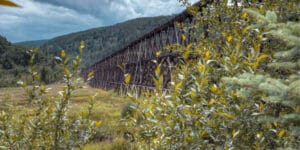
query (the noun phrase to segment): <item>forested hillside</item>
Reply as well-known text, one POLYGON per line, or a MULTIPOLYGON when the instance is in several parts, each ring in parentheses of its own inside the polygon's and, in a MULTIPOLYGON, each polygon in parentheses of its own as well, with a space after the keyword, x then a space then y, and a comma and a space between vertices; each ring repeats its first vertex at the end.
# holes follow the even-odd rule
MULTIPOLYGON (((29 62, 29 56, 28 52, 30 48, 25 46, 21 46, 15 45, 10 42, 4 37, 0 36, 0 87, 3 87, 16 86, 18 81, 22 79, 28 79, 29 81, 29 72, 28 68, 29 62)), ((50 83, 51 82, 56 81, 59 76, 60 75, 56 72, 60 69, 56 66, 55 62, 52 56, 48 55, 46 55, 41 51, 39 51, 35 58, 35 62, 43 65, 39 68, 41 72, 41 80, 46 83, 50 83)))
POLYGON ((56 55, 59 55, 60 51, 64 49, 68 55, 69 54, 74 55, 78 48, 80 41, 83 40, 85 41, 86 45, 85 51, 83 57, 83 68, 87 67, 92 64, 101 59, 109 55, 128 44, 132 41, 136 39, 146 33, 149 32, 158 26, 168 21, 173 16, 158 16, 160 17, 155 17, 139 18, 120 23, 110 26, 97 28, 70 34, 61 36, 48 41, 40 48, 43 50, 56 55))
POLYGON ((33 47, 37 48, 41 46, 47 42, 49 40, 36 40, 32 41, 27 41, 14 43, 15 45, 19 45, 33 47))

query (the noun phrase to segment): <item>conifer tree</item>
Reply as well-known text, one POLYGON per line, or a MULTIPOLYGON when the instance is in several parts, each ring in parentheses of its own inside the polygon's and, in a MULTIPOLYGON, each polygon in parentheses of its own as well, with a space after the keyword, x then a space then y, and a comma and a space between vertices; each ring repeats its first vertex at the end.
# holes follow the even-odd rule
POLYGON ((246 96, 247 98, 251 98, 255 95, 261 97, 262 103, 266 106, 263 106, 264 110, 261 114, 252 114, 255 115, 261 115, 259 121, 264 122, 271 123, 275 126, 273 131, 282 141, 281 146, 299 148, 300 126, 300 31, 300 23, 292 21, 284 22, 280 22, 275 12, 267 11, 264 16, 256 11, 250 9, 246 9, 245 12, 256 19, 258 23, 250 27, 254 29, 264 31, 263 37, 264 47, 263 51, 271 54, 270 61, 264 65, 266 66, 254 72, 246 72, 238 76, 230 78, 224 78, 224 81, 229 85, 227 89, 238 89, 239 96, 246 96), (280 130, 278 126, 282 127, 280 130))

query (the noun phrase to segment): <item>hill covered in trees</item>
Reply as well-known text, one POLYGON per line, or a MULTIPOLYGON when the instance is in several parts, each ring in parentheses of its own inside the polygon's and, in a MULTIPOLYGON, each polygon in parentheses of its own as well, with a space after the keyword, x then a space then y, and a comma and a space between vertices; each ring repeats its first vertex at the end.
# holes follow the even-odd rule
POLYGON ((32 41, 27 41, 14 43, 12 44, 18 45, 32 47, 36 47, 36 48, 41 46, 47 42, 49 40, 34 40, 32 41))
POLYGON ((46 42, 41 48, 48 53, 58 55, 62 49, 66 51, 67 54, 74 55, 77 51, 80 41, 83 40, 85 41, 86 45, 85 51, 83 57, 83 68, 85 68, 99 60, 102 59, 118 50, 133 41, 162 24, 168 21, 173 16, 161 16, 157 17, 151 17, 139 18, 127 21, 110 26, 105 27, 101 27, 79 32, 69 34, 57 37, 46 42))
POLYGON ((17 83, 17 79, 18 79, 22 78, 22 74, 24 73, 28 73, 26 66, 28 66, 29 62, 29 57, 26 51, 29 48, 22 46, 16 46, 11 43, 5 38, 1 36, 0 37, 0 87, 6 86, 9 85, 14 85, 17 83))
MULTIPOLYGON (((28 66, 29 68, 29 59, 30 57, 28 53, 31 47, 15 45, 10 42, 4 37, 0 36, 0 87, 3 87, 16 86, 18 81, 22 79, 25 79, 30 80, 28 66)), ((55 63, 54 59, 51 55, 47 55, 41 51, 39 51, 35 57, 35 62, 40 64, 44 64, 39 69, 41 73, 40 77, 43 82, 48 83, 55 81, 56 81, 59 76, 60 75, 56 73, 59 69, 59 68, 55 63)))

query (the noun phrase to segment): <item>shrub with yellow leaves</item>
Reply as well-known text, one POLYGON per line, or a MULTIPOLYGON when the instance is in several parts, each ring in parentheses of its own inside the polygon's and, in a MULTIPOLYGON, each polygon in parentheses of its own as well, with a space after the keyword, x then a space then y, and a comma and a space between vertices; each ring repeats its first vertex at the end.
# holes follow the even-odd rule
MULTIPOLYGON (((60 63, 60 64, 63 69, 63 81, 65 84, 55 97, 46 94, 51 90, 41 83, 39 81, 39 76, 35 62, 35 55, 37 49, 30 51, 30 72, 33 80, 32 85, 27 85, 27 83, 22 81, 18 82, 24 87, 29 97, 30 109, 22 109, 22 114, 20 115, 11 114, 11 112, 2 111, 0 114, 0 149, 73 149, 77 147, 81 148, 90 140, 94 133, 94 128, 101 125, 101 121, 97 121, 95 122, 90 119, 94 103, 95 96, 91 97, 87 112, 82 112, 80 116, 72 116, 68 115, 70 102, 73 92, 77 89, 82 88, 83 80, 78 77, 80 71, 79 67, 81 60, 82 50, 85 44, 82 41, 79 50, 79 54, 71 64, 64 51, 61 51, 61 56, 56 58, 60 63)), ((92 74, 88 76, 91 78, 92 74)))
MULTIPOLYGON (((267 70, 274 63, 279 63, 286 59, 273 59, 274 56, 281 56, 269 48, 285 46, 281 42, 274 46, 274 41, 267 41, 263 35, 267 33, 274 35, 272 30, 268 30, 267 25, 275 22, 263 20, 265 16, 259 16, 260 20, 252 18, 250 10, 254 9, 273 19, 277 17, 281 23, 272 27, 286 26, 282 31, 287 31, 282 36, 279 31, 275 33, 283 37, 288 33, 294 33, 287 29, 294 29, 296 35, 299 24, 286 23, 288 16, 299 10, 297 1, 249 1, 245 0, 227 2, 229 1, 200 1, 200 3, 209 3, 206 7, 201 9, 201 13, 195 13, 195 23, 182 30, 189 33, 194 30, 197 41, 183 45, 176 44, 167 48, 171 50, 179 50, 183 60, 174 67, 168 91, 161 90, 160 80, 162 76, 158 70, 155 74, 156 91, 149 97, 139 97, 134 94, 128 94, 133 103, 131 109, 143 119, 138 121, 134 116, 126 119, 126 124, 135 138, 134 142, 141 149, 273 149, 281 147, 288 148, 299 148, 299 139, 296 135, 292 135, 297 123, 297 113, 299 113, 299 105, 288 106, 268 101, 273 95, 286 96, 279 93, 283 92, 293 94, 294 103, 300 104, 296 92, 299 79, 293 74, 292 78, 287 78, 279 82, 265 75, 270 71, 278 72, 275 76, 287 77, 287 73, 281 74, 287 70, 294 74, 300 55, 293 63, 294 69, 287 68, 282 65, 281 70, 267 70), (262 116, 266 116, 279 111, 281 119, 261 119, 262 116), (280 16, 274 16, 275 9, 280 16), (256 85, 263 83, 261 87, 256 85), (286 87, 290 84, 294 86, 286 87), (295 121, 290 121, 291 117, 295 121), (270 89, 271 85, 275 87, 270 89), (276 90, 275 86, 280 88, 276 90)), ((294 54, 299 52, 299 47, 287 55, 295 58, 294 54)), ((298 38, 286 38, 295 43, 298 38)), ((183 0, 184 5, 188 2, 183 0)))

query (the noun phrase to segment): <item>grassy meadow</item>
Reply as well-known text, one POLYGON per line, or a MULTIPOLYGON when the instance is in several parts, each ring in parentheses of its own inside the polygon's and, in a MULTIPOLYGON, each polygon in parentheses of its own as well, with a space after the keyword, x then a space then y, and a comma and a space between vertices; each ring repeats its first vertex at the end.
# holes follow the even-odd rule
MULTIPOLYGON (((101 125, 97 127, 95 137, 94 135, 93 141, 85 146, 84 149, 88 150, 97 149, 125 149, 129 145, 123 138, 123 133, 127 130, 120 124, 120 117, 122 109, 128 102, 124 97, 117 94, 112 91, 106 91, 99 89, 88 87, 77 90, 73 95, 71 101, 71 108, 69 114, 72 115, 79 115, 80 112, 87 107, 87 103, 90 97, 91 96, 97 93, 97 95, 95 99, 95 103, 92 115, 92 119, 99 122, 101 121, 101 125)), ((0 88, 0 110, 6 110, 13 111, 13 114, 17 115, 21 113, 26 109, 30 109, 30 105, 28 104, 27 97, 26 93, 23 88, 17 87, 12 88, 0 88)), ((52 88, 50 94, 55 96, 62 86, 61 84, 53 84, 48 86, 48 87, 52 88)))

